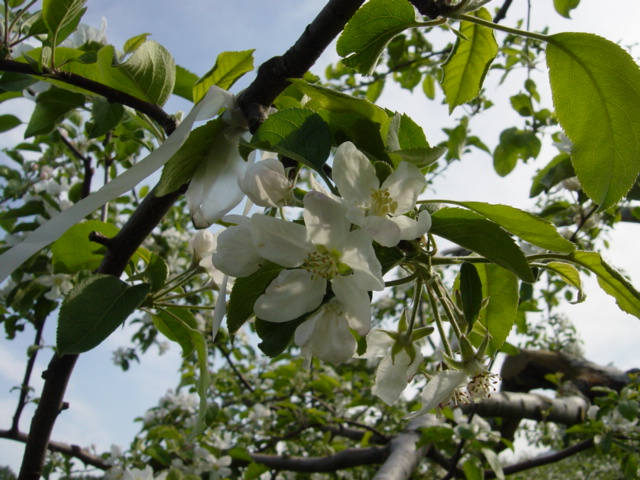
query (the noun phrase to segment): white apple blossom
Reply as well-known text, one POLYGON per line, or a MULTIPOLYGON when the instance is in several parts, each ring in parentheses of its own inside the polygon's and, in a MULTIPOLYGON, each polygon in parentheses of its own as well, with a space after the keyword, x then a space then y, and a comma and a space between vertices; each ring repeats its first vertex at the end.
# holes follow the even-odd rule
POLYGON ((49 300, 56 300, 66 295, 73 288, 73 284, 71 281, 71 276, 67 274, 61 274, 63 273, 55 274, 51 273, 50 275, 44 275, 37 278, 37 283, 50 289, 43 295, 49 300))
POLYGON ((350 330, 351 325, 354 329, 359 326, 359 321, 352 318, 337 299, 333 298, 321 307, 295 330, 294 342, 299 346, 308 366, 313 356, 333 364, 340 364, 352 358, 357 348, 356 340, 350 330))
POLYGON ((373 249, 370 238, 363 230, 352 231, 343 206, 321 193, 311 191, 304 198, 304 214, 305 226, 264 215, 253 215, 251 223, 253 240, 256 250, 263 258, 287 268, 276 277, 254 304, 254 312, 261 319, 274 322, 285 322, 296 318, 319 307, 327 291, 327 282, 330 282, 333 292, 353 321, 353 326, 362 336, 370 330, 371 312, 368 291, 384 289, 380 264, 373 249))
POLYGON ((420 410, 411 414, 408 418, 413 418, 427 413, 437 407, 443 408, 452 403, 456 405, 477 402, 489 397, 491 393, 496 391, 496 386, 500 380, 500 376, 489 371, 480 361, 474 359, 465 363, 464 370, 445 370, 429 380, 427 384, 422 391, 422 405, 420 410))
POLYGON ((425 234, 431 226, 431 218, 429 213, 423 210, 416 220, 404 215, 415 209, 417 198, 427 185, 426 180, 417 167, 403 160, 394 172, 380 185, 374 166, 351 142, 344 142, 336 151, 333 166, 333 177, 339 192, 349 207, 346 217, 372 236, 375 241, 384 246, 391 247, 397 245, 400 240, 409 240, 417 238, 425 234))
POLYGON ((262 155, 262 159, 247 168, 243 175, 238 177, 238 184, 240 188, 249 198, 254 204, 264 207, 282 207, 288 205, 292 197, 293 187, 286 174, 283 164, 273 155, 267 153, 262 155))
POLYGON ((374 330, 367 337, 367 350, 363 358, 383 357, 376 372, 375 382, 372 393, 380 398, 389 405, 393 405, 398 399, 416 373, 423 359, 422 353, 416 348, 413 360, 404 348, 393 355, 392 350, 394 341, 384 330, 374 330))

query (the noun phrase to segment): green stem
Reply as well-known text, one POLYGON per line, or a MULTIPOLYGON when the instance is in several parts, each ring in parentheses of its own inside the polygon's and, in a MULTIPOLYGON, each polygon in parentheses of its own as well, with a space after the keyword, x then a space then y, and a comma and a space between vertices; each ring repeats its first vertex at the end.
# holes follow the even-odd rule
POLYGON ((450 300, 443 292, 442 286, 438 276, 436 279, 434 291, 440 303, 443 307, 452 327, 457 338, 460 339, 462 335, 462 332, 459 327, 457 319, 450 305, 450 300))
POLYGON ((406 277, 399 279, 391 281, 385 282, 385 287, 391 287, 401 285, 408 283, 412 281, 418 277, 418 272, 414 272, 414 273, 406 277))
POLYGON ((407 332, 407 338, 411 338, 420 304, 422 296, 422 291, 424 282, 421 276, 418 276, 415 285, 415 289, 410 320, 407 332))
POLYGON ((456 15, 452 15, 452 18, 473 23, 489 28, 507 33, 537 40, 547 43, 551 42, 550 36, 526 31, 498 24, 475 16, 464 14, 460 14, 456 15))
POLYGON ((443 324, 433 290, 432 286, 427 283, 426 288, 432 309, 435 323, 442 341, 445 352, 449 357, 453 358, 453 352, 449 343, 443 324))

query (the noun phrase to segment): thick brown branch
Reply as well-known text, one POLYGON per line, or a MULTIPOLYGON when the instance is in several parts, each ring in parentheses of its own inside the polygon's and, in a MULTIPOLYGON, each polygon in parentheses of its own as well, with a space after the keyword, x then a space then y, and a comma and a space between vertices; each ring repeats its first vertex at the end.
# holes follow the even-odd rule
POLYGON ((250 454, 253 461, 264 465, 272 469, 296 472, 309 473, 332 472, 343 469, 366 465, 380 464, 388 455, 388 447, 372 447, 360 449, 345 449, 335 454, 321 457, 290 457, 273 455, 255 454, 250 454))
POLYGON ((239 103, 248 119, 251 131, 255 131, 265 118, 269 108, 275 99, 288 85, 288 79, 301 77, 309 70, 332 41, 342 30, 347 22, 365 1, 363 0, 329 0, 325 7, 305 30, 298 40, 284 55, 271 58, 260 67, 256 79, 243 93, 239 99, 239 103))
POLYGON ((498 11, 494 17, 493 21, 494 23, 498 23, 505 18, 508 11, 512 3, 512 0, 505 0, 503 4, 498 11))
POLYGON ((14 72, 56 80, 75 86, 82 88, 90 92, 95 93, 104 97, 111 102, 119 103, 130 107, 138 111, 147 115, 158 123, 168 135, 176 128, 176 122, 175 118, 169 115, 159 106, 142 100, 126 93, 117 90, 100 83, 73 73, 61 71, 60 72, 43 74, 35 70, 28 64, 11 60, 0 60, 0 71, 14 72))

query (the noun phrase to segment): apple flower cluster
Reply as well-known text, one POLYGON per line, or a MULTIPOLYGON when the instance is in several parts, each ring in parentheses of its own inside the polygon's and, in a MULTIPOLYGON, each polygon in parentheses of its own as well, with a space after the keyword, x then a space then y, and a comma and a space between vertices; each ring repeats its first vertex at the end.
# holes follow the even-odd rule
MULTIPOLYGON (((422 212, 414 219, 404 215, 415 210, 417 197, 426 186, 426 181, 417 167, 403 161, 381 184, 371 162, 348 141, 337 148, 333 166, 333 178, 340 196, 313 189, 304 196, 302 218, 303 224, 263 214, 255 214, 251 217, 227 216, 224 220, 233 224, 220 234, 212 256, 214 267, 232 277, 247 277, 268 263, 275 264, 282 268, 253 305, 254 316, 262 320, 278 323, 304 319, 295 331, 294 340, 308 362, 314 356, 332 363, 343 363, 356 353, 356 341, 351 330, 364 337, 371 329, 371 307, 370 292, 384 290, 381 266, 373 247, 374 241, 384 246, 395 246, 399 241, 419 238, 429 230, 431 222, 428 212, 422 212)), ((274 158, 263 158, 239 176, 238 185, 255 204, 266 207, 283 207, 290 203, 293 188, 280 162, 274 158)))

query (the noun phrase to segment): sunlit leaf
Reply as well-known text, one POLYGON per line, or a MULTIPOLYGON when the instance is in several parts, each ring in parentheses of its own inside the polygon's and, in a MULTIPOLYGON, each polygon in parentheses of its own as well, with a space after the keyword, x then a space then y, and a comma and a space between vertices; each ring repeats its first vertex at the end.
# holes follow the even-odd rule
POLYGON ((609 208, 622 198, 632 187, 640 170, 640 70, 631 56, 621 47, 596 35, 584 33, 560 33, 549 37, 546 52, 553 99, 558 120, 573 144, 571 155, 573 166, 584 191, 602 210, 609 208))
POLYGON ((336 47, 338 54, 343 57, 343 64, 354 69, 363 74, 371 74, 382 52, 393 38, 408 28, 420 25, 415 21, 415 11, 412 5, 405 0, 370 0, 356 12, 347 24, 339 38, 336 47))
MULTIPOLYGON (((479 93, 490 65, 498 51, 498 46, 492 29, 469 22, 462 22, 461 32, 468 40, 458 38, 452 52, 443 67, 444 73, 442 85, 449 108, 450 114, 456 106, 466 103, 476 97, 479 93)), ((483 8, 472 14, 485 20, 491 20, 491 16, 487 10, 483 8)))
POLYGON ((525 211, 506 205, 492 204, 480 202, 460 202, 448 200, 445 202, 466 207, 477 212, 491 220, 515 235, 535 245, 549 250, 563 252, 570 252, 575 250, 575 245, 560 235, 554 226, 549 222, 537 216, 525 211))
POLYGON ((570 12, 578 6, 581 0, 554 0, 554 7, 557 12, 561 15, 566 18, 570 18, 570 12))
POLYGON ((512 272, 525 281, 530 283, 534 281, 533 274, 523 253, 507 232, 494 223, 482 216, 464 209, 452 208, 443 208, 432 214, 432 225, 430 233, 444 238, 464 248, 475 252, 512 272))
POLYGON ((95 220, 89 220, 73 226, 55 242, 51 245, 52 257, 52 261, 54 272, 65 273, 76 273, 83 270, 94 270, 98 268, 104 256, 104 246, 89 240, 89 234, 92 232, 98 232, 108 238, 115 236, 119 230, 115 225, 95 220))
POLYGON ((197 102, 202 99, 211 85, 216 85, 221 88, 227 90, 240 78, 246 73, 253 70, 253 52, 256 50, 222 52, 218 56, 216 62, 213 68, 208 72, 193 85, 193 102, 197 102))

